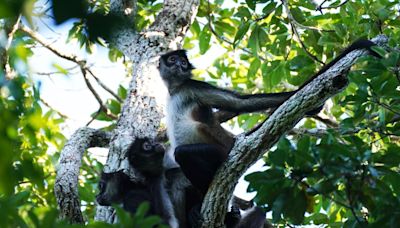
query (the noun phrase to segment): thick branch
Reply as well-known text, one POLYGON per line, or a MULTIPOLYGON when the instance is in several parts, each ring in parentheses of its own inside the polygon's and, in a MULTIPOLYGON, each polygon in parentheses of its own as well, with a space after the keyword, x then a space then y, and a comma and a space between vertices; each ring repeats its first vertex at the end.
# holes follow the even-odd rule
MULTIPOLYGON (((347 55, 328 70, 316 78, 305 86, 278 108, 258 130, 248 136, 243 134, 238 137, 228 159, 218 172, 207 194, 202 206, 202 213, 204 220, 203 227, 223 227, 222 223, 227 207, 228 200, 232 195, 234 187, 241 175, 253 164, 262 157, 265 151, 271 148, 279 139, 283 135, 295 126, 308 110, 318 107, 328 99, 343 89, 343 86, 336 86, 347 80, 346 73, 359 57, 367 54, 366 50, 356 50, 347 55)), ((371 40, 379 45, 387 44, 387 38, 383 36, 379 36, 371 40)))
POLYGON ((95 147, 107 147, 111 137, 110 133, 99 130, 87 128, 80 128, 73 134, 62 150, 57 168, 57 172, 54 189, 60 212, 60 217, 71 223, 85 223, 80 208, 80 200, 78 194, 78 178, 80 170, 82 157, 84 153, 88 148, 95 147))

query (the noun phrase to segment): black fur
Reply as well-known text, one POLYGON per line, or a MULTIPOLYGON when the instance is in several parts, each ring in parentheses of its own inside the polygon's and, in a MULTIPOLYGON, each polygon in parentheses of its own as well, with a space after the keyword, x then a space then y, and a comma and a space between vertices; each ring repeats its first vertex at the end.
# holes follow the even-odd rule
MULTIPOLYGON (((176 161, 184 174, 200 193, 204 197, 218 167, 224 162, 233 146, 234 137, 220 126, 221 117, 211 110, 215 108, 235 115, 242 113, 260 111, 268 109, 275 109, 285 101, 297 91, 278 93, 241 95, 235 92, 213 86, 207 83, 191 79, 193 66, 189 62, 185 50, 179 50, 170 52, 161 56, 159 68, 161 76, 168 88, 170 95, 167 114, 167 125, 168 135, 171 142, 171 151, 168 158, 176 161)), ((311 80, 326 71, 338 61, 351 51, 364 48, 368 49, 375 44, 367 40, 359 40, 352 44, 340 55, 324 67, 309 80, 311 80)), ((254 218, 246 219, 242 218, 237 227, 256 227, 262 226, 254 218)), ((189 212, 196 211, 193 215, 191 212, 188 218, 195 217, 200 205, 194 205, 189 212)), ((323 107, 312 110, 307 114, 312 115, 318 113, 323 107)), ((257 218, 261 218, 259 209, 255 209, 253 213, 257 218)))
POLYGON ((163 146, 159 143, 151 140, 147 138, 142 139, 138 137, 130 146, 127 154, 129 162, 133 167, 142 173, 145 177, 149 178, 158 177, 162 175, 163 171, 163 161, 165 150, 163 146))
MULTIPOLYGON (((184 174, 194 187, 187 186, 185 193, 185 202, 180 202, 178 208, 186 208, 186 224, 190 227, 198 227, 200 218, 200 208, 205 194, 217 170, 227 157, 234 142, 233 136, 220 126, 221 118, 211 109, 216 108, 230 114, 237 114, 276 108, 295 92, 289 92, 269 94, 241 95, 235 92, 216 87, 204 82, 191 80, 193 66, 188 61, 185 51, 180 50, 166 54, 160 57, 160 73, 167 86, 171 96, 167 114, 168 123, 167 128, 171 144, 171 151, 170 158, 175 159, 184 174)), ((235 227, 242 219, 238 218, 236 213, 228 212, 226 222, 229 227, 235 227)), ((251 228, 253 223, 248 223, 251 228)))
POLYGON ((178 227, 172 203, 165 188, 165 184, 163 168, 163 159, 165 151, 161 144, 157 143, 146 138, 143 139, 137 138, 130 146, 127 154, 130 164, 143 175, 145 179, 143 183, 131 181, 129 177, 122 170, 117 172, 109 173, 102 173, 101 179, 99 183, 99 193, 96 198, 99 205, 108 206, 112 204, 122 204, 122 207, 127 211, 134 214, 140 204, 146 201, 150 203, 150 209, 147 215, 157 215, 161 217, 165 223, 174 228, 178 227))
MULTIPOLYGON (((151 197, 147 189, 146 185, 141 184, 132 182, 129 177, 122 171, 117 172, 109 173, 102 173, 101 178, 99 182, 99 193, 96 197, 98 204, 104 206, 110 206, 113 204, 122 204, 123 208, 128 211, 134 214, 136 210, 140 203, 146 201, 151 202, 151 197)), ((151 208, 149 213, 154 212, 154 208, 151 208)))

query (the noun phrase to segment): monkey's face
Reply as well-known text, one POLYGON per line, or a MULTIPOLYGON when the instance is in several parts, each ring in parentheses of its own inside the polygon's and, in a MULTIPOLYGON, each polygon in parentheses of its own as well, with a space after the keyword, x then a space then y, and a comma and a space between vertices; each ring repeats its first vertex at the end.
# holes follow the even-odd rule
POLYGON ((106 206, 111 206, 111 204, 116 203, 116 204, 121 203, 124 196, 124 191, 123 191, 121 186, 125 182, 124 178, 121 174, 121 172, 109 173, 105 173, 103 172, 100 179, 98 187, 100 192, 99 193, 96 197, 96 201, 97 201, 99 205, 106 206))
POLYGON ((194 69, 190 62, 189 61, 186 55, 186 51, 184 50, 176 50, 178 51, 173 51, 165 54, 161 56, 160 60, 160 64, 159 67, 160 73, 164 80, 173 81, 179 81, 187 79, 191 77, 191 70, 194 69))
POLYGON ((128 158, 130 163, 134 168, 138 170, 147 177, 151 177, 158 176, 164 171, 162 166, 165 150, 165 148, 159 143, 153 140, 146 138, 136 138, 134 142, 131 145, 128 150, 128 158))
POLYGON ((145 138, 142 142, 141 145, 141 149, 142 149, 144 153, 154 153, 161 154, 163 155, 165 151, 164 147, 159 143, 149 139, 145 138))

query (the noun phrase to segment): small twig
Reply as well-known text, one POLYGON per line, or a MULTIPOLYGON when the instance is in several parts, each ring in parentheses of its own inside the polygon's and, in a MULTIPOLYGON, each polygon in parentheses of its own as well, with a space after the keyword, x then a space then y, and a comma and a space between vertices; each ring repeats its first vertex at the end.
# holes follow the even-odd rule
MULTIPOLYGON (((91 84, 87 76, 87 71, 82 67, 81 66, 81 71, 85 82, 89 90, 91 91, 95 98, 98 102, 101 107, 103 107, 103 102, 101 98, 97 92, 95 90, 91 84)), ((106 109, 105 107, 104 109, 106 109)))
POLYGON ((40 96, 40 101, 46 106, 52 110, 54 110, 57 114, 63 118, 68 119, 70 118, 66 115, 55 109, 49 104, 41 97, 40 96))
POLYGON ((334 30, 330 30, 318 28, 317 27, 307 26, 302 24, 297 21, 291 13, 290 8, 289 10, 288 2, 286 0, 282 0, 283 6, 284 6, 287 13, 289 19, 296 27, 307 30, 312 30, 320 32, 335 32, 334 30))
POLYGON ((290 12, 289 7, 286 0, 281 0, 287 12, 289 23, 291 26, 293 34, 295 35, 300 44, 302 48, 310 58, 311 58, 315 61, 323 65, 325 65, 326 64, 317 58, 317 57, 307 50, 307 48, 303 42, 300 35, 297 30, 296 25, 294 22, 294 19, 290 12))
POLYGON ((397 111, 392 109, 390 106, 386 104, 379 101, 373 102, 375 101, 371 101, 382 107, 395 114, 400 115, 400 112, 397 111))
POLYGON ((80 59, 75 55, 74 54, 66 53, 61 52, 55 48, 52 44, 47 41, 42 37, 38 34, 29 28, 21 24, 19 27, 21 31, 25 32, 27 34, 32 38, 51 51, 55 54, 60 57, 68 60, 78 64, 81 63, 85 62, 84 60, 80 59))
MULTIPOLYGON (((211 32, 215 37, 223 42, 224 42, 232 46, 234 45, 234 42, 231 41, 224 37, 219 35, 215 30, 212 25, 211 10, 210 3, 208 0, 208 11, 207 13, 208 23, 209 21, 208 25, 211 32)), ((254 53, 250 50, 246 48, 242 48, 242 46, 240 49, 245 52, 249 54, 253 54, 254 53)), ((263 61, 267 61, 266 60, 264 57, 260 56, 258 56, 259 59, 263 61)))
MULTIPOLYGON (((379 101, 379 96, 373 91, 375 90, 371 90, 372 95, 372 99, 370 99, 368 100, 377 105, 380 106, 397 115, 400 115, 400 112, 398 112, 395 110, 394 110, 388 105, 379 101)), ((372 84, 369 82, 366 83, 368 84, 370 88, 373 88, 372 84)))
MULTIPOLYGON (((18 182, 18 185, 30 183, 32 183, 32 180, 25 180, 27 181, 22 181, 18 182)), ((43 179, 45 180, 45 179, 49 178, 49 177, 54 175, 55 173, 56 172, 52 172, 48 173, 46 176, 45 175, 43 179)))
POLYGON ((86 127, 90 125, 97 117, 102 111, 102 110, 101 106, 98 111, 94 114, 90 121, 85 125, 86 127))
POLYGON ((311 190, 315 193, 321 195, 323 197, 325 197, 339 205, 340 205, 346 208, 350 208, 350 206, 344 203, 337 200, 333 197, 328 194, 326 194, 322 193, 310 185, 306 182, 303 181, 298 177, 291 178, 301 185, 311 190))
POLYGON ((270 15, 263 15, 265 16, 258 17, 254 19, 255 22, 259 22, 259 21, 263 20, 269 16, 270 15))
POLYGON ((88 73, 90 73, 96 80, 106 91, 111 93, 114 97, 115 94, 107 87, 103 83, 99 82, 100 80, 96 78, 87 65, 86 61, 77 57, 76 55, 69 53, 60 52, 60 51, 38 34, 29 28, 23 25, 20 25, 19 28, 26 33, 32 38, 51 51, 58 56, 65 59, 73 62, 77 64, 80 68, 85 82, 88 88, 92 93, 100 105, 100 109, 104 111, 107 116, 113 119, 115 119, 118 117, 113 114, 105 107, 103 102, 101 98, 91 84, 88 78, 88 73))
POLYGON ((11 46, 14 35, 18 28, 20 23, 21 17, 21 15, 19 15, 14 25, 13 25, 11 30, 8 35, 8 38, 6 46, 6 50, 8 50, 10 47, 11 46))
POLYGON ((349 1, 347 0, 346 0, 343 2, 335 6, 332 6, 332 5, 324 7, 322 5, 328 0, 324 0, 316 9, 317 11, 321 11, 321 13, 323 9, 330 9, 339 8, 344 5, 349 1))
POLYGON ((321 116, 315 115, 317 116, 313 116, 312 118, 321 122, 328 126, 333 128, 337 128, 339 126, 338 123, 333 121, 333 120, 320 117, 321 116))
MULTIPOLYGON (((46 76, 50 76, 55 74, 59 74, 66 75, 62 72, 58 71, 53 71, 55 72, 33 72, 34 74, 39 75, 46 76)), ((75 65, 75 66, 67 68, 65 68, 66 72, 67 70, 69 74, 75 74, 78 72, 69 72, 71 71, 78 67, 79 67, 79 65, 75 65)))
POLYGON ((92 85, 89 80, 87 74, 88 73, 81 65, 81 71, 85 82, 89 90, 91 91, 95 98, 98 102, 100 106, 100 110, 105 112, 105 114, 109 117, 113 119, 117 119, 117 116, 116 116, 110 112, 109 111, 104 105, 104 104, 101 98, 92 85))
POLYGON ((122 103, 123 102, 121 98, 116 94, 108 87, 96 76, 93 73, 89 68, 85 68, 96 81, 101 87, 109 93, 117 100, 122 103))
MULTIPOLYGON (((353 201, 350 194, 350 188, 351 184, 349 179, 347 177, 346 180, 346 188, 345 193, 346 191, 346 196, 349 202, 350 208, 349 208, 351 212, 355 218, 357 222, 358 223, 363 226, 364 225, 368 224, 368 223, 365 219, 361 220, 360 219, 357 215, 353 206, 353 201)), ((363 186, 359 186, 360 188, 363 186)))
POLYGON ((391 68, 392 73, 393 72, 397 79, 400 85, 400 66, 396 66, 396 67, 391 68))

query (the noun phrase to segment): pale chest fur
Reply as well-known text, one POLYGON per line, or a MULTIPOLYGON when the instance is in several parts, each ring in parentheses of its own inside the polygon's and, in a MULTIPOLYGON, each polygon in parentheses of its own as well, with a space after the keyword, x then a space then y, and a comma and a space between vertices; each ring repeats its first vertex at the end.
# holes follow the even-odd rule
POLYGON ((197 126, 201 123, 193 119, 192 114, 193 110, 197 104, 192 102, 193 104, 186 105, 183 103, 187 102, 179 96, 171 96, 167 104, 167 114, 166 118, 167 122, 167 133, 170 141, 171 147, 173 150, 180 145, 198 143, 202 143, 201 137, 198 133, 197 126))

